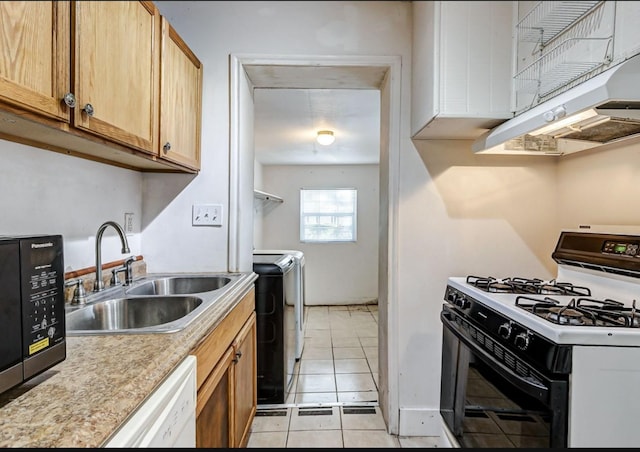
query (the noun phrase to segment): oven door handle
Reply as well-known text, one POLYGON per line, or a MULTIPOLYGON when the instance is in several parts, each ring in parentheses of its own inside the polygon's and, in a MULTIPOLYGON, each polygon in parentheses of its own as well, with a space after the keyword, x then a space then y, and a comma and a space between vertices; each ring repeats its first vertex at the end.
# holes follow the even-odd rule
POLYGON ((442 311, 440 316, 444 326, 448 329, 465 345, 486 362, 494 367, 497 372, 517 387, 539 400, 548 402, 550 393, 549 388, 543 385, 527 379, 515 373, 505 365, 498 361, 489 353, 480 347, 460 332, 454 321, 448 318, 445 311, 442 311))

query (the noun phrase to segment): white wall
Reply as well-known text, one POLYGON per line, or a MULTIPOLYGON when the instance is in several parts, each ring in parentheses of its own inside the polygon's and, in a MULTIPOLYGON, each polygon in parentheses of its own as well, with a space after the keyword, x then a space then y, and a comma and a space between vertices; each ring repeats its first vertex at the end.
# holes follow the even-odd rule
POLYGON ((640 183, 640 144, 636 143, 607 150, 591 150, 569 155, 561 159, 559 166, 558 183, 559 215, 560 223, 563 228, 575 229, 582 225, 595 225, 640 226, 640 183))
MULTIPOLYGON (((274 203, 265 203, 258 199, 254 198, 253 209, 254 209, 253 216, 254 217, 253 224, 253 249, 266 249, 263 243, 264 217, 275 205, 274 203)), ((256 161, 254 161, 254 189, 265 191, 263 180, 263 165, 256 161)))
POLYGON ((502 277, 523 276, 552 277, 557 270, 550 257, 557 239, 556 163, 552 158, 538 157, 474 155, 470 149, 471 141, 440 140, 436 141, 415 141, 415 151, 402 153, 400 197, 402 203, 398 225, 401 242, 398 252, 399 294, 399 346, 401 423, 400 431, 407 435, 438 434, 441 344, 442 328, 439 318, 448 276, 472 275, 502 277))
POLYGON ((190 226, 191 205, 198 200, 202 202, 222 203, 226 212, 229 205, 229 54, 342 55, 403 55, 408 61, 410 54, 410 4, 406 2, 314 1, 306 2, 160 1, 157 6, 203 63, 204 72, 203 91, 202 171, 194 180, 170 179, 166 175, 144 174, 144 204, 146 213, 143 221, 145 256, 149 258, 148 271, 169 271, 187 267, 191 270, 214 271, 227 268, 228 222, 220 228, 194 228, 190 226))
MULTIPOLYGON (((140 237, 140 222, 142 213, 142 178, 141 173, 11 142, 0 140, 0 231, 0 235, 59 234, 63 235, 65 270, 69 271, 95 266, 95 236, 100 225, 110 219, 124 226, 124 212, 134 212, 134 234, 128 236, 131 254, 141 254, 140 237)), ((104 233, 102 245, 102 263, 125 258, 120 252, 121 248, 120 241, 113 228, 108 228, 104 233)))
POLYGON ((263 190, 283 198, 283 203, 274 205, 263 215, 262 249, 292 249, 301 251, 305 254, 306 274, 306 303, 312 305, 336 305, 357 304, 376 301, 378 297, 378 253, 379 165, 316 165, 312 166, 298 165, 263 165, 263 190), (353 243, 331 243, 327 244, 301 243, 299 238, 300 212, 300 188, 357 188, 357 241, 353 243))

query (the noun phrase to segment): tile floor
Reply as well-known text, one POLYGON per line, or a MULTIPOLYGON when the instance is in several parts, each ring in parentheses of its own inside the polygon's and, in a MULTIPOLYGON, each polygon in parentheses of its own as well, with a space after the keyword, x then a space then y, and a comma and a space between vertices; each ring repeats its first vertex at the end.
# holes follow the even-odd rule
POLYGON ((356 306, 308 306, 306 310, 305 341, 302 357, 296 365, 291 391, 285 403, 297 403, 377 402, 378 354, 378 340, 377 305, 358 305, 356 306))
POLYGON ((377 383, 378 379, 378 316, 377 305, 359 305, 355 306, 308 306, 306 310, 305 343, 302 357, 296 365, 291 389, 285 405, 260 405, 253 422, 247 448, 272 447, 276 448, 319 447, 347 448, 354 447, 443 447, 439 437, 411 437, 405 438, 387 434, 386 427, 378 405, 377 383))

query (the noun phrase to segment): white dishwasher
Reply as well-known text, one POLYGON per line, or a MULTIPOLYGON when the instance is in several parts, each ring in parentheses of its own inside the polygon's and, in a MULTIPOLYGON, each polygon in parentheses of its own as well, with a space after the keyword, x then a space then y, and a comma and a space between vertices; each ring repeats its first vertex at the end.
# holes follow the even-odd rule
POLYGON ((110 448, 117 447, 155 447, 169 448, 196 447, 196 357, 190 355, 178 366, 106 443, 104 447, 110 448))

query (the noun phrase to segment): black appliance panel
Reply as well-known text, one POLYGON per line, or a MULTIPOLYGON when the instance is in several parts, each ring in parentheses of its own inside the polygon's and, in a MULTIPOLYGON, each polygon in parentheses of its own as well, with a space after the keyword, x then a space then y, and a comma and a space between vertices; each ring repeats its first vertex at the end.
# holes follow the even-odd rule
POLYGON ((266 255, 254 257, 253 271, 259 275, 255 283, 256 291, 257 364, 257 404, 279 404, 284 403, 289 393, 293 378, 293 367, 295 363, 295 348, 290 336, 293 318, 293 305, 287 304, 287 298, 292 296, 291 291, 293 287, 293 259, 289 256, 266 255))
POLYGON ((443 326, 442 367, 440 412, 445 423, 462 447, 509 447, 513 448, 530 447, 567 447, 567 424, 568 386, 567 376, 550 379, 522 360, 515 354, 492 341, 487 345, 487 336, 452 307, 444 306, 441 315, 443 326))
POLYGON ((571 366, 571 347, 553 343, 543 336, 512 320, 508 317, 492 309, 468 295, 448 285, 445 295, 445 300, 453 306, 450 307, 460 314, 459 318, 474 324, 482 336, 486 336, 486 342, 487 346, 494 343, 499 347, 509 351, 542 373, 549 376, 556 374, 569 374, 571 366))
POLYGON ((15 240, 0 240, 0 392, 22 382, 22 335, 20 287, 20 269, 18 265, 19 259, 19 243, 15 240))
POLYGON ((65 340, 64 280, 64 273, 62 245, 62 237, 27 238, 20 241, 21 283, 23 306, 23 353, 25 358, 31 357, 65 340))
POLYGON ((0 351, 0 393, 41 373, 66 358, 64 294, 64 273, 63 240, 61 235, 0 237, 0 311, 3 315, 0 319, 0 351))
POLYGON ((628 235, 563 231, 560 236, 552 257, 558 263, 568 265, 627 276, 640 278, 640 241, 638 236, 628 235))

